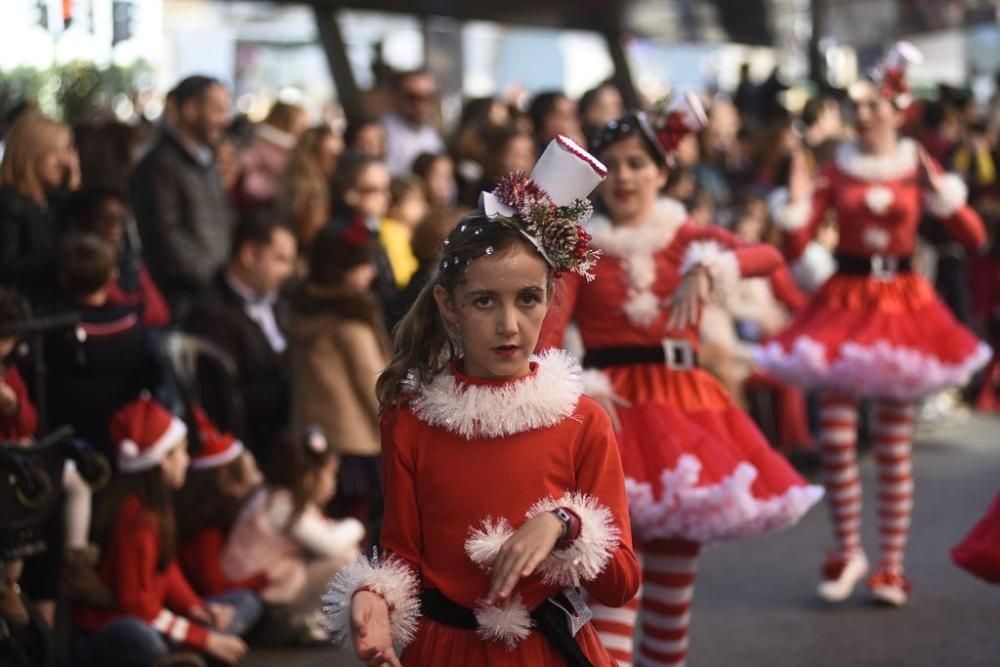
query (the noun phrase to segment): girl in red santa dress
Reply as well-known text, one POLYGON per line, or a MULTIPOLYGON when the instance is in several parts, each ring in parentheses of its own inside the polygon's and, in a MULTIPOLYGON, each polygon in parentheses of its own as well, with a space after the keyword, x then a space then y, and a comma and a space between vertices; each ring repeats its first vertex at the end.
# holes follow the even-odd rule
POLYGON ((603 177, 604 166, 562 136, 549 145, 530 177, 511 175, 482 197, 482 209, 463 218, 447 238, 437 271, 397 329, 394 358, 379 380, 385 500, 381 557, 356 563, 334 579, 326 596, 331 631, 338 637, 352 636, 357 654, 370 665, 614 666, 614 659, 602 646, 578 587, 606 605, 623 605, 639 587, 639 569, 631 544, 623 474, 609 418, 599 405, 584 396, 580 367, 561 350, 532 357, 551 294, 555 270, 588 273, 594 259, 580 224, 591 212, 585 197, 603 177))
POLYGON ((771 447, 747 415, 738 408, 715 378, 697 366, 700 308, 711 296, 731 290, 741 276, 766 276, 783 263, 773 247, 746 244, 719 227, 693 224, 680 202, 658 196, 668 178, 668 160, 681 139, 704 124, 704 112, 695 97, 687 97, 683 107, 665 116, 633 112, 607 126, 594 142, 595 154, 608 166, 609 176, 599 193, 608 214, 595 217, 588 230, 602 255, 595 266, 596 280, 590 283, 568 274, 561 283, 541 337, 542 347, 559 347, 569 321, 575 320, 584 343, 588 393, 603 402, 617 423, 617 440, 624 468, 635 543, 644 556, 642 593, 624 610, 594 605, 595 622, 606 645, 622 666, 632 663, 633 636, 638 607, 643 608, 640 659, 643 665, 685 665, 690 612, 697 561, 702 543, 748 537, 787 527, 797 522, 822 494, 821 488, 809 486, 771 447))
POLYGON ((904 78, 906 64, 920 58, 913 45, 899 43, 870 79, 852 90, 858 141, 843 146, 812 185, 800 156, 794 161, 789 193, 781 193, 771 202, 777 222, 786 230, 786 251, 790 261, 798 258, 829 212, 835 213, 838 226, 837 272, 822 286, 791 324, 760 351, 758 362, 776 376, 821 391, 820 436, 826 487, 836 544, 825 564, 817 595, 830 602, 844 601, 870 569, 860 538, 862 496, 856 457, 857 398, 864 397, 876 400, 874 434, 878 476, 878 513, 881 557, 868 583, 875 600, 899 607, 906 602, 911 586, 903 572, 903 557, 910 524, 913 495, 911 444, 914 400, 965 381, 990 358, 990 349, 956 321, 925 280, 913 270, 912 262, 918 222, 924 212, 936 217, 958 242, 974 249, 986 239, 981 219, 965 203, 966 186, 955 176, 945 174, 914 141, 897 136, 909 95, 904 78))

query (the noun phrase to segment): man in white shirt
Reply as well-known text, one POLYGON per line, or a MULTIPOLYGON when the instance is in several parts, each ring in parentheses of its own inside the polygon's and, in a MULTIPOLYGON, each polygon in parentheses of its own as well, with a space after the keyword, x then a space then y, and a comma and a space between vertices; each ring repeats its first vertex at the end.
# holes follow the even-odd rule
POLYGON ((425 69, 398 74, 394 92, 394 111, 385 115, 382 121, 386 137, 387 151, 386 162, 392 176, 409 174, 414 159, 421 153, 442 153, 446 147, 433 123, 438 97, 437 85, 432 75, 425 69))

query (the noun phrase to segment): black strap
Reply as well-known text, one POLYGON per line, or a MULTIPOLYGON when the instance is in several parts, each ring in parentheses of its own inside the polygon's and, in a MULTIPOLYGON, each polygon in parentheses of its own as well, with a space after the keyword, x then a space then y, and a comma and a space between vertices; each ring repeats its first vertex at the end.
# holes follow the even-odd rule
MULTIPOLYGON (((593 667, 569 629, 565 612, 550 599, 545 601, 530 614, 536 629, 564 659, 569 667, 593 667)), ((423 615, 439 623, 460 629, 473 630, 479 628, 473 611, 450 600, 437 589, 423 589, 420 594, 420 607, 423 615)), ((573 607, 560 592, 555 597, 567 610, 573 607)))
MULTIPOLYGON (((584 357, 583 364, 584 368, 604 368, 612 366, 625 366, 646 363, 663 364, 667 362, 663 346, 650 347, 634 346, 620 346, 588 349, 584 357)), ((672 361, 678 365, 683 364, 682 351, 679 347, 674 349, 676 358, 672 361)), ((692 353, 693 366, 697 366, 697 353, 692 353)))
MULTIPOLYGON (((842 274, 867 276, 876 272, 874 262, 879 261, 879 257, 861 256, 838 253, 835 256, 837 263, 837 272, 842 274)), ((911 273, 913 267, 912 256, 892 257, 886 257, 880 258, 885 264, 885 269, 895 273, 911 273)))

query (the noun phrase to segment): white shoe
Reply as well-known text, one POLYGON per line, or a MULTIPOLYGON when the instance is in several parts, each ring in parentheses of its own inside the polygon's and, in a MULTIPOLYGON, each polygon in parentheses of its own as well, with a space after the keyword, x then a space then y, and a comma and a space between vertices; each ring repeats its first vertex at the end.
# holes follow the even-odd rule
POLYGON ((845 559, 833 555, 829 555, 823 569, 824 579, 817 588, 817 593, 820 598, 831 603, 844 601, 850 596, 857 585, 867 574, 869 567, 868 560, 863 552, 859 552, 845 559))
POLYGON ((909 593, 912 587, 908 579, 899 574, 892 574, 882 571, 872 576, 868 583, 872 596, 876 602, 898 607, 902 607, 907 602, 909 593))

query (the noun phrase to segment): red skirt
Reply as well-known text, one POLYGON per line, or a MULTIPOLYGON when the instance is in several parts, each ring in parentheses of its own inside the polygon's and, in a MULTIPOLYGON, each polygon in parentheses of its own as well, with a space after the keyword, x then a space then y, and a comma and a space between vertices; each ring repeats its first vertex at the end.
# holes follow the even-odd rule
MULTIPOLYGON (((402 653, 401 662, 406 667, 464 666, 491 667, 555 666, 566 665, 565 661, 541 634, 534 632, 509 651, 502 643, 488 643, 480 639, 474 631, 451 627, 425 618, 421 620, 417 635, 402 653)), ((614 667, 618 664, 603 646, 593 625, 588 623, 575 635, 579 646, 595 667, 614 667)))
POLYGON ((972 530, 950 553, 955 563, 972 574, 992 583, 1000 584, 1000 493, 998 493, 989 509, 972 530))
POLYGON ((617 394, 631 403, 630 407, 617 409, 622 427, 617 436, 625 475, 633 530, 641 540, 677 538, 701 543, 759 535, 793 525, 823 496, 822 488, 808 485, 769 444, 753 422, 730 398, 715 378, 703 370, 673 371, 660 363, 605 368, 617 394))
POLYGON ((824 284, 788 327, 757 351, 756 361, 765 370, 785 380, 802 386, 866 397, 912 400, 964 383, 992 357, 990 348, 956 320, 922 276, 909 273, 882 280, 870 277, 837 274, 824 284))

